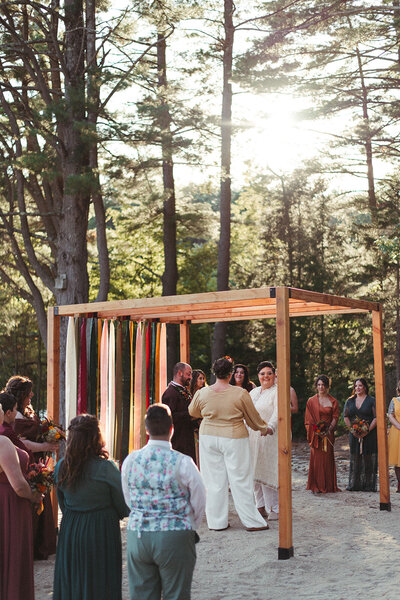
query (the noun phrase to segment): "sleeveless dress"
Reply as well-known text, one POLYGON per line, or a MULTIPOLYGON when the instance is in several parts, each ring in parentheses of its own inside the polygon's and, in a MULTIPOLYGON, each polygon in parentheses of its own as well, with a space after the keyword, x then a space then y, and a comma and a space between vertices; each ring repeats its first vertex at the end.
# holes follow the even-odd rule
MULTIPOLYGON (((389 460, 389 465, 400 467, 400 430, 395 427, 396 426, 391 425, 388 438, 389 460)), ((397 398, 393 398, 389 407, 389 411, 400 424, 400 397, 395 397, 397 398)))
MULTIPOLYGON (((11 486, 4 472, 0 472, 0 596, 1 600, 34 600, 33 559, 32 505, 30 501, 17 495, 11 486)), ((28 465, 28 453, 16 447, 23 474, 26 473, 28 465)))
POLYGON ((329 426, 334 419, 338 420, 339 414, 339 408, 337 400, 333 397, 329 395, 332 405, 325 407, 319 404, 318 394, 308 399, 305 417, 305 424, 307 431, 307 439, 310 446, 310 455, 308 481, 306 489, 315 492, 328 493, 341 491, 337 485, 334 451, 334 445, 335 439, 333 431, 328 435, 325 450, 323 440, 315 434, 313 426, 317 424, 321 420, 326 422, 329 426))

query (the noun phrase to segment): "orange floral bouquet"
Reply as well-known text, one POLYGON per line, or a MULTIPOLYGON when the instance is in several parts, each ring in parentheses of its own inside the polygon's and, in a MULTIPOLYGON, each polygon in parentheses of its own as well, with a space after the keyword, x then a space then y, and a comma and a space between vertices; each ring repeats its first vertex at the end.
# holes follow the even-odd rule
POLYGON ((321 420, 316 423, 313 424, 313 428, 314 432, 317 436, 321 438, 322 442, 322 450, 327 453, 327 445, 328 437, 327 439, 328 432, 328 428, 329 424, 325 421, 321 420))
POLYGON ((55 443, 66 439, 65 431, 62 426, 49 419, 46 418, 41 421, 39 439, 40 437, 40 441, 51 443, 55 443))
POLYGON ((363 444, 363 438, 369 431, 369 426, 370 426, 369 422, 356 416, 352 422, 349 429, 351 433, 355 435, 358 439, 360 447, 360 454, 362 454, 363 444))
MULTIPOLYGON (((51 488, 54 484, 54 471, 48 467, 49 459, 43 464, 42 462, 30 464, 28 472, 26 478, 33 492, 38 492, 41 494, 46 494, 51 488)), ((37 511, 39 515, 43 510, 43 504, 42 502, 37 511)))

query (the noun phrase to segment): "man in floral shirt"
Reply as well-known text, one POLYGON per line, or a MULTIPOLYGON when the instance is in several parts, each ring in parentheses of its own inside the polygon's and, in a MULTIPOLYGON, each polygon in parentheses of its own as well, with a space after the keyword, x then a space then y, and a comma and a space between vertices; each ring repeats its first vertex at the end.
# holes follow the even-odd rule
POLYGON ((153 404, 147 411, 145 425, 150 438, 147 445, 140 450, 131 452, 124 462, 122 468, 122 484, 125 500, 130 510, 130 514, 127 529, 127 556, 130 596, 130 600, 160 600, 162 593, 163 600, 189 600, 192 579, 196 558, 195 544, 197 535, 195 529, 199 526, 203 516, 205 505, 205 488, 200 473, 191 458, 173 450, 169 441, 173 432, 171 413, 167 405, 153 404))

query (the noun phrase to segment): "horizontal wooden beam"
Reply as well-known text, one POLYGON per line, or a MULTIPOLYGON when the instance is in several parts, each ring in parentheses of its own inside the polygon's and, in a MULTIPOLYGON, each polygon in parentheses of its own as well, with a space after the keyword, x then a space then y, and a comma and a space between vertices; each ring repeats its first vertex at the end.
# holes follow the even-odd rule
POLYGON ((314 302, 318 304, 336 305, 339 306, 353 308, 358 308, 367 311, 379 310, 379 303, 362 300, 347 298, 333 295, 294 288, 289 288, 290 299, 295 299, 302 300, 306 302, 314 302))
MULTIPOLYGON (((107 319, 127 317, 133 320, 157 319, 162 322, 179 323, 183 320, 188 320, 195 323, 276 318, 276 288, 259 288, 254 290, 233 290, 225 292, 215 292, 175 296, 128 300, 60 306, 55 308, 56 314, 60 316, 87 316, 95 314, 100 318, 107 319)), ((370 312, 379 309, 379 304, 360 300, 356 300, 293 288, 287 288, 289 295, 289 316, 293 317, 370 312)))
POLYGON ((246 306, 251 301, 257 302, 258 299, 263 303, 270 298, 270 287, 240 290, 232 290, 220 292, 212 292, 196 294, 190 294, 174 296, 166 296, 150 298, 144 298, 93 303, 70 305, 64 305, 57 307, 59 316, 70 316, 78 313, 83 314, 97 312, 117 314, 117 312, 123 312, 127 315, 131 314, 135 314, 137 309, 142 309, 146 308, 149 312, 157 312, 157 310, 151 310, 169 307, 173 310, 183 306, 203 304, 207 306, 215 305, 215 303, 233 303, 238 306, 242 305, 246 306))

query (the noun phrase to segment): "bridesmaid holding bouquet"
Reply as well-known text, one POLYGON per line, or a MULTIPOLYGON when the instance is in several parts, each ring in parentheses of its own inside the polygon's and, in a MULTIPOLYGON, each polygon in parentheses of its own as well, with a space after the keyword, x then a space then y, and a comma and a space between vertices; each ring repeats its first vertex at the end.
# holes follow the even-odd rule
POLYGON ((330 381, 326 375, 319 375, 315 382, 317 394, 307 400, 305 419, 305 425, 307 432, 307 439, 310 446, 310 456, 308 480, 306 489, 316 493, 327 493, 340 491, 337 485, 334 452, 334 432, 339 416, 339 406, 337 400, 329 394, 330 381))

